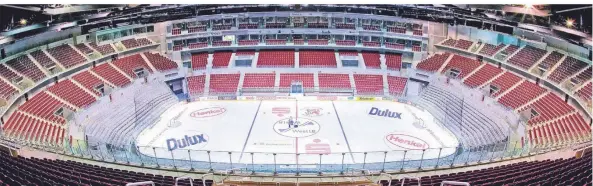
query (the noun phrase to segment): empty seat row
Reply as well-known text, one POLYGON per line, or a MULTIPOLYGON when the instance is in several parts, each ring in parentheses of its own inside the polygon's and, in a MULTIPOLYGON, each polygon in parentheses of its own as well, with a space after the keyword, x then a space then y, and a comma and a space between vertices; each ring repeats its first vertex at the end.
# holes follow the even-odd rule
POLYGON ((580 89, 578 90, 576 94, 582 99, 587 101, 591 101, 593 95, 592 92, 592 84, 590 81, 589 83, 580 89))
MULTIPOLYGON (((387 69, 392 70, 400 70, 402 65, 402 55, 400 54, 391 53, 387 53, 384 55, 385 57, 387 69)), ((366 60, 365 63, 366 65, 366 60)))
POLYGON ((79 51, 86 55, 91 54, 94 52, 91 48, 90 48, 84 43, 80 43, 75 45, 74 45, 79 51))
POLYGON ((53 85, 48 87, 47 90, 52 93, 68 102, 73 105, 80 108, 85 108, 96 101, 96 98, 92 96, 68 79, 63 81, 57 82, 53 85))
POLYGON ((153 54, 149 52, 145 52, 144 54, 148 60, 156 70, 161 71, 165 71, 177 69, 178 67, 177 63, 168 58, 165 57, 160 54, 157 53, 153 54))
POLYGON ((548 77, 548 79, 553 81, 554 82, 559 83, 570 76, 571 76, 589 66, 588 64, 582 61, 577 59, 570 56, 569 56, 565 58, 565 59, 548 77))
POLYGON ((36 82, 46 77, 45 73, 43 73, 27 55, 23 55, 11 60, 6 62, 6 64, 16 71, 26 76, 36 82))
POLYGON ((479 69, 473 74, 467 78, 465 79, 464 83, 468 86, 472 88, 476 88, 478 86, 482 85, 488 81, 495 77, 499 74, 503 72, 503 70, 492 65, 488 64, 486 64, 479 69))
POLYGON ((451 54, 449 53, 446 53, 442 54, 435 54, 432 56, 428 58, 423 60, 417 64, 417 69, 418 69, 429 72, 434 72, 438 70, 444 64, 451 54))
POLYGON ((336 57, 335 56, 335 52, 330 50, 303 50, 299 51, 299 67, 304 68, 335 68, 337 65, 336 57))
POLYGON ((312 73, 281 73, 280 76, 280 82, 279 87, 282 88, 289 88, 291 85, 293 81, 297 81, 302 82, 303 88, 313 88, 314 86, 314 74, 312 73))
POLYGON ((196 75, 198 76, 193 76, 187 77, 188 88, 190 96, 191 95, 201 95, 204 93, 205 81, 205 75, 196 75))
POLYGON ((540 87, 534 83, 527 81, 523 81, 520 85, 511 90, 497 101, 503 105, 504 105, 513 109, 516 109, 532 100, 546 92, 546 89, 540 87))
POLYGON ((538 66, 544 69, 548 70, 553 66, 559 62, 560 60, 560 59, 565 55, 556 51, 554 51, 544 59, 538 66))
POLYGON ((36 50, 38 51, 31 52, 30 55, 42 66, 46 68, 48 68, 56 65, 54 61, 49 58, 42 50, 36 50))
POLYGON ((507 45, 500 43, 502 44, 496 45, 497 46, 491 44, 485 43, 481 50, 480 49, 479 53, 482 54, 489 56, 492 56, 498 52, 500 50, 506 46, 507 45))
POLYGON ((357 94, 366 95, 383 95, 384 84, 383 83, 383 77, 382 75, 362 74, 354 74, 353 76, 354 78, 357 94))
POLYGON ((83 63, 87 61, 85 57, 84 57, 79 53, 74 50, 71 46, 67 44, 64 44, 53 48, 47 49, 47 52, 59 63, 66 68, 70 68, 83 63))
POLYGON ((537 48, 527 45, 508 60, 509 63, 516 65, 521 68, 525 69, 529 69, 531 67, 547 53, 547 51, 542 49, 537 48))
POLYGON ((481 62, 480 62, 476 60, 465 57, 458 55, 453 55, 453 56, 442 71, 442 73, 444 73, 451 69, 454 69, 460 71, 457 77, 461 79, 462 78, 466 75, 472 72, 481 65, 481 62))
POLYGON ((336 45, 343 46, 355 46, 356 44, 357 43, 353 40, 336 40, 335 43, 336 45))
POLYGON ((89 45, 103 55, 105 55, 115 53, 115 51, 113 47, 109 44, 101 45, 100 46, 93 42, 90 42, 89 45))
POLYGON ((213 68, 224 68, 228 67, 230 60, 231 60, 232 52, 228 51, 224 52, 214 52, 212 62, 213 68))
POLYGON ((13 81, 17 79, 23 78, 22 77, 8 68, 3 64, 0 64, 0 75, 7 79, 8 80, 12 82, 13 81))
POLYGON ((97 87, 101 85, 106 86, 106 84, 100 79, 96 77, 88 71, 84 71, 80 73, 73 76, 72 79, 79 83, 88 90, 92 91, 92 92, 98 96, 99 96, 102 94, 96 90, 97 87))
POLYGON ((407 83, 407 78, 403 77, 393 76, 387 76, 388 86, 390 96, 391 95, 403 95, 404 93, 405 87, 407 83))
POLYGON ((191 65, 193 70, 196 70, 205 69, 207 65, 208 61, 208 53, 193 53, 191 57, 191 65))
POLYGON ((355 24, 343 23, 335 23, 335 28, 340 29, 356 29, 355 24))
MULTIPOLYGON (((361 52, 365 65, 367 69, 380 69, 381 62, 380 59, 380 54, 377 52, 369 52, 363 51, 365 52, 361 52)), ((388 57, 386 56, 385 56, 386 58, 388 57)))
POLYGON ((106 63, 105 64, 99 65, 91 69, 91 71, 112 84, 118 87, 122 87, 128 85, 132 81, 129 79, 114 68, 110 65, 111 64, 106 63))
POLYGON ((133 78, 137 78, 138 77, 136 73, 136 71, 143 68, 144 69, 151 73, 152 73, 152 70, 147 64, 140 54, 136 54, 129 56, 121 58, 120 58, 112 62, 115 66, 121 70, 129 76, 133 78))
POLYGON ((0 80, 0 99, 3 99, 8 100, 14 96, 14 95, 18 93, 17 89, 16 89, 6 82, 2 80, 0 80))
POLYGON ((60 108, 67 108, 71 110, 75 110, 45 92, 40 92, 34 96, 18 108, 19 110, 39 117, 52 122, 61 124, 65 124, 66 121, 64 117, 59 115, 55 115, 60 108))
POLYGON ((562 100, 562 99, 550 91, 548 94, 527 106, 523 110, 534 109, 538 114, 538 115, 528 120, 528 124, 536 124, 558 118, 562 116, 575 110, 575 109, 562 100))
POLYGON ((235 74, 210 74, 210 81, 209 92, 211 95, 214 94, 235 94, 237 90, 239 82, 240 76, 239 72, 235 74))
POLYGON ((343 89, 350 90, 351 88, 351 83, 349 74, 337 74, 319 73, 318 75, 319 87, 320 91, 326 91, 339 90, 343 89))
POLYGON ((41 120, 22 113, 17 111, 18 112, 13 113, 7 121, 6 125, 4 126, 5 134, 10 137, 35 143, 61 143, 66 131, 62 128, 50 123, 50 122, 41 120))
POLYGON ((293 50, 263 50, 259 52, 259 54, 257 63, 257 67, 286 67, 290 68, 294 67, 295 63, 295 55, 293 50))
POLYGON ((501 94, 505 92, 516 84, 520 82, 522 78, 512 73, 507 71, 502 75, 497 78, 490 83, 491 86, 495 86, 498 90, 497 92, 494 92, 493 97, 496 97, 501 94))
POLYGON ((274 73, 245 73, 243 82, 242 87, 245 88, 272 88, 275 86, 275 82, 276 74, 274 73))

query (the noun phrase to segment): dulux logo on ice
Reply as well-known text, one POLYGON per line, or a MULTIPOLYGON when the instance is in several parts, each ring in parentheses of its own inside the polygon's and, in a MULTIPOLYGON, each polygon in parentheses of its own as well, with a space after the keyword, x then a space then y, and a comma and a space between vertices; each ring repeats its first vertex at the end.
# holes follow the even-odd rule
POLYGON ((401 114, 403 114, 399 112, 395 112, 388 110, 390 109, 382 110, 378 109, 380 108, 372 107, 369 112, 368 114, 371 115, 381 116, 385 117, 401 119, 401 114))
POLYGON ((172 151, 177 149, 181 149, 192 146, 200 146, 192 149, 199 149, 205 146, 208 142, 208 137, 207 135, 202 133, 203 134, 191 135, 184 135, 184 137, 180 139, 172 138, 170 138, 166 140, 167 146, 169 151, 172 151))

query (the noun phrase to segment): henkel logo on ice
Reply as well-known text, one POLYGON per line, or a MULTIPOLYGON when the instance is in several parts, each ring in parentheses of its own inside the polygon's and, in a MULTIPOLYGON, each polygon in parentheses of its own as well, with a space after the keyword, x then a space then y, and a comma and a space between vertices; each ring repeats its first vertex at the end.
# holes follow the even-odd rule
POLYGON ((323 112, 323 109, 319 107, 308 107, 300 109, 300 112, 302 116, 310 117, 314 117, 321 116, 323 115, 322 110, 323 112))
POLYGON ((383 110, 378 109, 380 108, 372 107, 369 112, 368 114, 370 115, 374 115, 379 116, 393 118, 401 119, 401 115, 402 113, 390 111, 389 109, 383 110))
POLYGON ((211 117, 215 116, 220 115, 226 112, 226 110, 225 108, 217 107, 212 107, 210 108, 206 108, 194 111, 195 112, 190 113, 190 116, 196 118, 202 118, 211 117))
POLYGON ((412 136, 401 134, 390 134, 386 135, 385 140, 389 142, 389 143, 398 147, 410 150, 420 150, 427 149, 429 148, 429 144, 423 140, 419 138, 412 136))
POLYGON ((205 134, 197 132, 190 132, 196 134, 192 135, 184 135, 183 138, 178 139, 174 138, 170 138, 166 140, 167 147, 169 151, 172 151, 177 149, 181 149, 192 146, 191 150, 192 149, 195 150, 203 148, 208 142, 208 136, 205 134))

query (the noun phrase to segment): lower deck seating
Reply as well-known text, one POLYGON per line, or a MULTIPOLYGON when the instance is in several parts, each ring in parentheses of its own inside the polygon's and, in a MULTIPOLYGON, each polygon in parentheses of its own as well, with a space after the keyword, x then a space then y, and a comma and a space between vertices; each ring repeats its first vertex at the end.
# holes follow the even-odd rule
POLYGON ((40 92, 29 100, 19 107, 19 110, 39 117, 44 119, 55 123, 64 124, 66 121, 62 115, 56 115, 57 111, 62 108, 67 108, 71 110, 75 110, 68 106, 63 103, 45 92, 40 92))
POLYGON ((510 72, 505 72, 505 73, 494 80, 490 83, 490 85, 495 87, 499 90, 495 92, 494 91, 493 97, 497 97, 499 95, 505 92, 513 86, 518 83, 522 80, 521 77, 518 76, 510 72))
POLYGON ((240 74, 236 73, 238 74, 210 74, 210 80, 209 93, 210 95, 215 94, 235 94, 237 91, 238 86, 240 77, 240 74))
POLYGON ((137 78, 138 77, 135 71, 141 68, 148 71, 150 73, 152 73, 152 70, 147 64, 140 54, 136 54, 129 56, 121 58, 120 58, 112 62, 115 66, 121 70, 129 76, 133 78, 137 78))
POLYGON ((473 74, 467 78, 465 79, 464 83, 468 86, 472 88, 478 87, 478 86, 482 85, 499 74, 503 72, 503 70, 492 65, 488 64, 486 64, 479 69, 473 74))
POLYGON ((149 52, 145 52, 144 54, 148 60, 156 70, 163 72, 164 71, 168 71, 173 70, 178 68, 178 64, 168 58, 161 55, 157 53, 153 54, 149 52))
POLYGON ((388 86, 390 96, 391 95, 403 95, 404 93, 407 82, 407 78, 403 77, 393 76, 387 76, 388 86))
POLYGON ((528 120, 528 124, 535 124, 552 120, 574 111, 575 109, 566 103, 559 97, 550 91, 549 93, 540 99, 528 105, 522 110, 533 109, 538 113, 538 116, 535 116, 528 120))
POLYGON ((442 54, 435 54, 432 56, 428 58, 423 60, 417 64, 417 69, 423 70, 429 72, 434 72, 438 70, 444 64, 451 54, 449 53, 446 53, 442 54))
POLYGON ((380 54, 377 52, 361 52, 362 56, 364 60, 365 65, 367 69, 380 69, 381 67, 380 54))
POLYGON ((96 67, 91 69, 91 72, 92 71, 99 76, 109 82, 118 87, 122 87, 131 83, 131 80, 129 79, 114 68, 109 64, 108 63, 104 63, 104 64, 96 66, 96 67))
POLYGON ((480 62, 476 60, 465 57, 459 55, 455 55, 451 58, 450 62, 443 68, 442 74, 452 69, 459 71, 459 73, 456 78, 463 78, 468 74, 472 72, 481 65, 481 62, 480 62))
POLYGON ((212 65, 213 68, 227 68, 231 59, 232 53, 231 51, 222 51, 220 52, 214 52, 213 56, 212 65))
POLYGON ((243 82, 242 87, 244 89, 248 88, 246 89, 253 88, 253 89, 260 88, 274 88, 276 75, 275 73, 245 73, 243 82))
MULTIPOLYGON (((141 173, 132 171, 109 168, 95 165, 77 162, 68 160, 69 161, 46 159, 41 159, 33 157, 27 158, 20 156, 13 156, 3 149, 0 149, 0 163, 3 165, 0 169, 0 185, 94 185, 125 185, 129 183, 133 183, 147 181, 152 181, 157 185, 176 185, 175 181, 176 177, 141 173)), ((180 180, 178 185, 190 185, 189 180, 180 180)), ((201 185, 202 179, 193 179, 193 185, 201 185)), ((213 185, 213 180, 206 180, 207 185, 213 185)))
POLYGON ((81 88, 70 80, 63 80, 53 85, 48 87, 47 90, 52 93, 70 103, 80 108, 84 108, 96 101, 96 98, 92 96, 86 92, 81 88))
POLYGON ((318 76, 319 86, 319 90, 322 91, 344 90, 350 90, 351 88, 351 83, 350 79, 349 74, 337 74, 319 73, 318 76))
POLYGON ((257 68, 276 67, 290 68, 294 67, 295 63, 295 55, 293 50, 263 50, 259 52, 259 54, 257 64, 257 68))
POLYGON ((192 68, 194 70, 198 70, 205 69, 208 62, 208 53, 194 53, 191 58, 192 68))
POLYGON ((335 68, 337 65, 337 63, 334 51, 326 50, 302 50, 300 51, 299 52, 299 67, 306 68, 335 68))
POLYGON ((499 102, 504 105, 511 108, 516 109, 534 99, 540 95, 545 93, 546 89, 540 87, 534 83, 528 81, 524 81, 520 85, 511 90, 510 91, 510 92, 501 97, 498 101, 499 102))
POLYGON ((55 144, 61 143, 63 141, 65 133, 64 129, 48 122, 19 112, 14 112, 11 116, 4 127, 5 135, 16 139, 23 140, 34 143, 55 144))
POLYGON ((382 75, 360 74, 354 74, 354 78, 357 94, 366 95, 383 95, 384 91, 383 82, 383 77, 382 75))
POLYGON ((84 71, 74 76, 73 75, 72 79, 79 83, 86 88, 86 89, 91 91, 98 96, 102 94, 95 89, 96 87, 101 85, 106 86, 106 85, 103 81, 96 77, 88 71, 84 71))
MULTIPOLYGON (((443 181, 453 181, 468 182, 471 186, 478 185, 591 185, 591 153, 589 152, 579 158, 574 157, 566 159, 527 161, 498 166, 491 168, 437 175, 420 177, 420 181, 408 179, 392 180, 391 186, 400 185, 405 185, 410 186, 414 185, 431 186, 440 186, 443 181)), ((382 186, 387 186, 388 182, 382 181, 382 186)))
POLYGON ((314 74, 312 73, 281 73, 280 76, 280 83, 279 87, 282 88, 289 88, 293 81, 298 81, 302 82, 303 86, 305 89, 309 88, 309 89, 314 87, 314 74))
POLYGON ((205 83, 205 75, 196 75, 198 76, 193 76, 187 77, 188 88, 189 90, 189 94, 193 96, 197 95, 201 95, 204 93, 205 83))

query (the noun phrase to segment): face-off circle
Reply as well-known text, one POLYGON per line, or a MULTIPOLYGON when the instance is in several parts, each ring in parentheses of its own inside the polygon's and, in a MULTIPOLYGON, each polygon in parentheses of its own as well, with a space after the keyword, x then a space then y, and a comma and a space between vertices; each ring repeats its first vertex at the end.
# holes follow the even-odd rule
POLYGON ((310 119, 304 118, 293 119, 291 118, 287 118, 278 121, 274 124, 273 129, 276 133, 286 137, 299 138, 311 136, 318 133, 320 129, 320 125, 315 121, 310 119))

